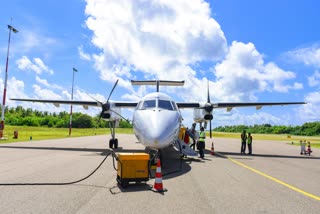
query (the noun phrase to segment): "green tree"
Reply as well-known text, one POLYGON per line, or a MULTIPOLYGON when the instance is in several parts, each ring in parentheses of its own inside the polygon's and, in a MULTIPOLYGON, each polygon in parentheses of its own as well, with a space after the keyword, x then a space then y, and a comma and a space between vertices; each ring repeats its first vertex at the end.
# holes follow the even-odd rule
POLYGON ((94 127, 94 123, 92 117, 91 117, 88 115, 83 114, 79 113, 75 113, 73 117, 73 123, 72 121, 73 127, 78 128, 92 128, 94 127))

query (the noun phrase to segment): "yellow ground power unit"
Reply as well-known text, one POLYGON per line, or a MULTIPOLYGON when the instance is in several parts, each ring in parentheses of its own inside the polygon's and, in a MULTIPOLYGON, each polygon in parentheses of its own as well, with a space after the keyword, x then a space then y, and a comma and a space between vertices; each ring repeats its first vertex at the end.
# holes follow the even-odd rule
POLYGON ((148 181, 149 179, 149 154, 145 153, 118 153, 117 156, 118 156, 117 169, 117 181, 122 187, 126 187, 129 183, 130 182, 135 182, 148 181))

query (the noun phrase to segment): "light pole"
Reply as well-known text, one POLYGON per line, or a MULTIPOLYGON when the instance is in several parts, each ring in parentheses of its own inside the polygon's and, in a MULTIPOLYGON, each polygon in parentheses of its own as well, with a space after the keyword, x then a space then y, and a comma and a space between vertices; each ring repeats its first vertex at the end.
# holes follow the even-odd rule
MULTIPOLYGON (((69 129, 69 136, 71 136, 72 124, 72 110, 73 106, 71 103, 70 114, 69 129)), ((72 90, 71 97, 71 101, 73 101, 73 94, 74 80, 74 76, 75 72, 78 72, 78 70, 74 68, 73 67, 73 71, 72 84, 72 90)))
POLYGON ((6 97, 7 84, 8 72, 8 67, 9 55, 9 51, 11 35, 11 31, 14 31, 12 32, 16 33, 19 31, 10 25, 8 25, 9 33, 8 45, 7 52, 6 64, 5 79, 4 85, 3 98, 2 110, 0 126, 0 138, 3 138, 4 122, 5 107, 6 97))

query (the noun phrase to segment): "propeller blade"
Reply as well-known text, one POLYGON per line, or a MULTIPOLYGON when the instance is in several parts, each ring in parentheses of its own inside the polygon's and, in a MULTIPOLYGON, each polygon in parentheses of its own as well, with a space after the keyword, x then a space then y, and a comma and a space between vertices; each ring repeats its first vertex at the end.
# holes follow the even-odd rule
POLYGON ((118 78, 114 85, 111 91, 107 100, 107 102, 108 102, 115 88, 118 83, 119 79, 118 78))
POLYGON ((101 119, 102 118, 103 112, 104 111, 101 111, 98 121, 99 124, 101 119))
POLYGON ((212 123, 211 125, 211 119, 210 121, 209 127, 210 131, 210 138, 212 138, 212 125, 211 127, 212 123))
POLYGON ((210 103, 210 99, 209 86, 209 79, 208 81, 208 85, 207 98, 207 103, 210 103))
POLYGON ((110 109, 110 111, 111 111, 119 116, 123 119, 127 121, 128 122, 129 122, 131 121, 127 119, 120 114, 115 111, 110 109))
POLYGON ((101 107, 103 103, 92 96, 90 94, 86 93, 90 98, 94 100, 98 103, 100 104, 101 107))

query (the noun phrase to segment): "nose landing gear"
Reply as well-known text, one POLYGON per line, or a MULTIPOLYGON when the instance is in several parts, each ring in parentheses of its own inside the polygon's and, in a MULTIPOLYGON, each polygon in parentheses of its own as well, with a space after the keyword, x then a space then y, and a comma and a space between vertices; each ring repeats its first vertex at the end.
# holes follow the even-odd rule
POLYGON ((118 140, 119 139, 115 138, 115 127, 116 121, 109 121, 109 123, 111 135, 112 138, 109 141, 109 148, 112 149, 112 148, 117 149, 118 147, 118 140))

